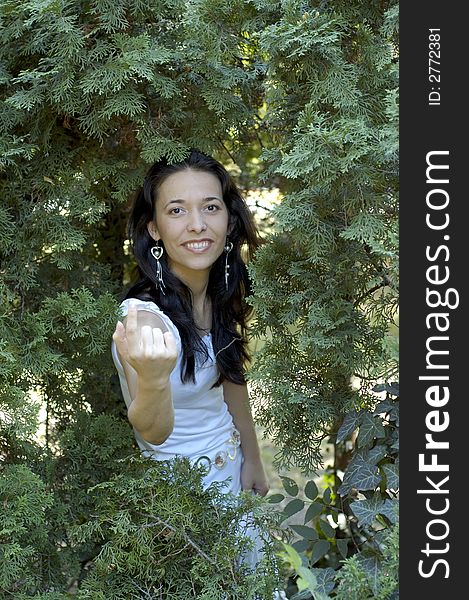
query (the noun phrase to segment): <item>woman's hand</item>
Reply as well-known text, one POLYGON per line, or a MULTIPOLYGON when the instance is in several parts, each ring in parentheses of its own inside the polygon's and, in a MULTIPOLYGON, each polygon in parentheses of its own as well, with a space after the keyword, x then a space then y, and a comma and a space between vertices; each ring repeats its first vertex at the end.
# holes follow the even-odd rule
POLYGON ((268 492, 270 488, 261 460, 245 460, 241 469, 241 484, 243 490, 250 490, 264 497, 268 492))
POLYGON ((163 385, 168 381, 169 377, 177 362, 177 350, 175 338, 170 331, 163 332, 159 327, 144 325, 139 328, 137 318, 137 309, 134 303, 130 303, 125 326, 119 320, 113 338, 120 356, 125 361, 136 371, 139 380, 148 381, 163 385))

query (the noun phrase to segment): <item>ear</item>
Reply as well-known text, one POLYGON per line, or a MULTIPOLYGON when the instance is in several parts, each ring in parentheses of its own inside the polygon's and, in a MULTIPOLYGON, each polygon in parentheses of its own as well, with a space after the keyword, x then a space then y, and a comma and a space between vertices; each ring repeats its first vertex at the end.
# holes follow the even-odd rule
POLYGON ((147 229, 149 233, 150 236, 157 242, 160 238, 158 231, 154 222, 150 221, 147 225, 147 229))
POLYGON ((231 216, 230 216, 227 229, 227 235, 230 235, 234 229, 235 227, 235 218, 231 216))

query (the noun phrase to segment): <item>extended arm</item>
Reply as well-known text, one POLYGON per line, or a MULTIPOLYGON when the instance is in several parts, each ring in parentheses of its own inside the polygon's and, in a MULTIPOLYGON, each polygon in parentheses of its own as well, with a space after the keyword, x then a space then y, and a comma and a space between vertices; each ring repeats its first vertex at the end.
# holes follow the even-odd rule
POLYGON ((176 363, 177 351, 174 338, 157 315, 144 311, 138 311, 131 303, 124 324, 118 323, 113 337, 123 367, 132 401, 128 411, 129 422, 146 441, 156 445, 162 444, 170 435, 174 426, 174 414, 169 376, 176 363))

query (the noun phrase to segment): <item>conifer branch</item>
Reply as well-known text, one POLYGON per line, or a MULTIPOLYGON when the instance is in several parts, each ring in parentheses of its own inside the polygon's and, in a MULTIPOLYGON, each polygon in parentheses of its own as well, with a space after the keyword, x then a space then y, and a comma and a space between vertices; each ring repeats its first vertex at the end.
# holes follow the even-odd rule
POLYGON ((371 296, 378 290, 386 287, 390 287, 392 289, 396 290, 396 286, 390 281, 388 277, 384 275, 381 283, 377 284, 369 289, 354 302, 354 307, 358 307, 367 297, 371 296))
POLYGON ((237 162, 237 161, 220 137, 218 137, 218 141, 232 161, 236 166, 237 162))
POLYGON ((178 534, 182 535, 186 542, 193 547, 196 551, 200 555, 212 564, 216 566, 217 563, 206 554, 186 533, 186 532, 178 530, 162 519, 153 515, 147 515, 143 513, 138 513, 142 516, 146 517, 150 517, 157 520, 153 522, 142 526, 146 528, 150 527, 154 527, 158 525, 163 525, 171 531, 178 534))

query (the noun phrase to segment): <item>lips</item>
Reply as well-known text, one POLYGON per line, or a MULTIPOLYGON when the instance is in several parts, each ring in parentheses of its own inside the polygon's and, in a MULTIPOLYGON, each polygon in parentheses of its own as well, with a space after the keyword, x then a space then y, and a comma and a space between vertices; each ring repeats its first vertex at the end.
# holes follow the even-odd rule
POLYGON ((202 239, 200 240, 190 240, 182 244, 185 248, 191 251, 198 252, 202 252, 207 249, 213 244, 213 240, 209 239, 202 239))

